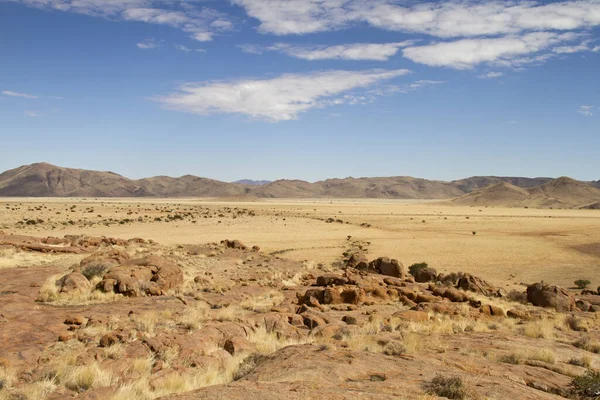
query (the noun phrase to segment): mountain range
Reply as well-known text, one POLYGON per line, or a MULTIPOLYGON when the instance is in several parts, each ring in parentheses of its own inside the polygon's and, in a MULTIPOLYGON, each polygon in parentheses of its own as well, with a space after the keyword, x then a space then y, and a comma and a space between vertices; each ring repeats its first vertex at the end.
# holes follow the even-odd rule
POLYGON ((567 178, 536 178, 477 176, 449 182, 401 176, 389 177, 329 179, 312 183, 300 180, 254 181, 246 180, 230 183, 189 175, 176 178, 163 176, 132 180, 115 173, 58 167, 47 163, 38 163, 19 167, 0 174, 0 196, 37 197, 217 197, 221 198, 246 196, 260 198, 365 198, 388 199, 453 199, 452 204, 469 205, 526 206, 545 207, 583 207, 600 201, 600 181, 582 182, 567 178))

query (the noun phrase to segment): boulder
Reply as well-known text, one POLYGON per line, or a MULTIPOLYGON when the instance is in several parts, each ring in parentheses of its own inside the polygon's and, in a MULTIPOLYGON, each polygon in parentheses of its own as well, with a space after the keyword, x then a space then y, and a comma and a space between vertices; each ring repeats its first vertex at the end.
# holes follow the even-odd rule
POLYGON ((391 259, 387 257, 379 257, 378 259, 374 260, 369 263, 369 270, 377 272, 383 275, 389 276, 397 278, 405 278, 404 266, 395 259, 391 259))
POLYGON ((245 250, 248 248, 241 241, 237 240, 230 240, 226 239, 221 241, 221 245, 225 246, 225 247, 233 249, 245 250))
POLYGON ((304 325, 310 329, 313 329, 320 326, 324 326, 328 324, 328 320, 325 315, 320 313, 314 312, 309 310, 301 314, 304 322, 304 325))
POLYGON ((420 283, 431 282, 435 282, 437 277, 437 272, 435 269, 431 268, 423 268, 419 270, 418 270, 415 275, 415 281, 420 283))
POLYGON ((480 312, 485 315, 495 317, 505 317, 505 313, 504 313, 503 309, 500 308, 496 306, 490 305, 484 305, 480 307, 480 312))
POLYGON ((449 288, 444 292, 443 297, 446 298, 452 302, 467 302, 469 299, 468 295, 462 291, 459 290, 454 288, 449 288))
POLYGON ((339 290, 335 288, 326 288, 323 292, 322 300, 321 304, 339 304, 343 303, 343 299, 339 290))
POLYGON ((359 252, 351 255, 346 264, 346 268, 353 268, 361 270, 367 270, 369 267, 369 262, 367 258, 364 254, 364 253, 359 252))
POLYGON ((317 277, 316 284, 318 286, 340 286, 348 284, 348 280, 346 277, 334 275, 325 275, 317 277))
POLYGON ((98 283, 97 288, 106 292, 113 291, 129 297, 150 296, 162 295, 166 290, 175 288, 179 286, 183 283, 183 271, 176 265, 162 257, 156 256, 149 256, 147 257, 128 261, 124 264, 111 268, 104 276, 102 281, 98 283))
POLYGON ((549 285, 542 282, 538 282, 527 287, 527 300, 535 306, 547 308, 553 308, 560 312, 574 311, 576 307, 576 301, 574 296, 564 288, 556 285, 549 285))
POLYGON ((506 314, 510 318, 524 320, 530 320, 532 319, 531 314, 527 311, 515 309, 509 309, 506 314))
POLYGON ((342 291, 341 295, 344 303, 357 305, 363 303, 366 298, 366 294, 364 290, 360 288, 347 288, 342 291))
POLYGON ((480 278, 467 273, 466 273, 459 279, 456 287, 466 291, 470 291, 487 296, 496 296, 498 293, 498 289, 490 284, 484 280, 480 278))
POLYGON ((80 263, 80 267, 83 268, 87 266, 96 265, 101 265, 105 266, 110 267, 121 264, 127 262, 130 258, 128 254, 116 248, 109 248, 109 249, 95 253, 83 259, 80 263))
POLYGON ((77 272, 73 272, 62 277, 56 281, 56 285, 59 289, 59 293, 68 293, 72 292, 77 291, 85 292, 91 290, 91 284, 87 278, 82 274, 77 272))
POLYGON ((242 337, 233 337, 225 341, 224 346, 224 350, 233 356, 238 355, 246 354, 250 354, 256 352, 256 346, 244 338, 242 337))

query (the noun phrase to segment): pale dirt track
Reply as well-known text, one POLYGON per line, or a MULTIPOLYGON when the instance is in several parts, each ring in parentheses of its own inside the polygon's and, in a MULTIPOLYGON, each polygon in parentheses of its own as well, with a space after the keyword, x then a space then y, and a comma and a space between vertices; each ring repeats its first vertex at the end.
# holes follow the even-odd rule
POLYGON ((542 280, 568 286, 576 279, 591 279, 594 287, 600 285, 600 210, 552 210, 455 206, 425 201, 335 200, 271 200, 251 202, 234 202, 188 199, 28 199, 0 198, 0 228, 6 232, 42 236, 61 236, 68 234, 102 235, 123 238, 140 237, 154 240, 162 244, 196 244, 237 238, 249 245, 258 245, 266 252, 277 252, 288 258, 328 263, 338 261, 348 246, 347 236, 370 244, 368 253, 373 257, 384 255, 400 259, 405 265, 425 261, 440 271, 467 271, 484 277, 495 283, 512 285, 542 280), (189 213, 193 214, 181 220, 164 222, 165 216, 189 213), (43 223, 35 225, 18 225, 19 220, 43 218, 43 223), (325 223, 327 217, 344 222, 325 223), (134 222, 118 223, 127 218, 134 222), (163 218, 162 223, 153 220, 159 217, 163 218))

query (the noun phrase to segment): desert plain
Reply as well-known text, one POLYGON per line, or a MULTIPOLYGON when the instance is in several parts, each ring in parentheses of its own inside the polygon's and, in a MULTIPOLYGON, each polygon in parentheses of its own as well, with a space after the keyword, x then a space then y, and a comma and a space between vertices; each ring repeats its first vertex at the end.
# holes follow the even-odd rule
POLYGON ((330 264, 342 261, 348 246, 348 236, 365 243, 369 253, 398 259, 406 265, 424 261, 441 272, 466 271, 480 275, 499 285, 512 285, 551 278, 553 283, 568 286, 578 279, 589 279, 596 285, 600 284, 600 213, 596 210, 574 209, 543 209, 453 205, 448 201, 428 200, 327 199, 253 199, 249 201, 233 201, 209 199, 160 199, 0 198, 0 229, 22 234, 40 236, 86 235, 115 237, 125 239, 137 237, 153 240, 163 245, 198 244, 219 241, 226 238, 238 239, 251 246, 258 245, 267 253, 281 255, 294 260, 330 264), (30 226, 26 221, 37 221, 30 226))
POLYGON ((0 198, 0 400, 53 399, 321 399, 596 399, 600 390, 600 292, 600 215, 598 210, 464 206, 441 200, 303 199, 0 198), (587 280, 586 289, 573 287, 576 280, 587 280))

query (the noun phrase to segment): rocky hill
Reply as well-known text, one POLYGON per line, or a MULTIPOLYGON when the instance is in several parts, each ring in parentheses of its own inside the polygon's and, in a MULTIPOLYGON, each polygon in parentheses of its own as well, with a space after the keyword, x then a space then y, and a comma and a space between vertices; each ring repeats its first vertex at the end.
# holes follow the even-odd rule
POLYGON ((565 177, 561 177, 547 182, 541 185, 529 188, 518 187, 507 182, 503 182, 482 188, 451 201, 455 204, 468 205, 490 205, 516 207, 569 208, 581 208, 585 207, 592 208, 594 204, 600 201, 600 190, 591 184, 565 177))
POLYGON ((300 180, 254 181, 244 181, 230 183, 189 175, 176 178, 163 176, 132 180, 112 172, 95 171, 57 167, 46 163, 38 163, 20 167, 0 174, 0 196, 43 197, 175 197, 252 198, 363 198, 386 199, 455 199, 454 204, 477 204, 507 206, 566 207, 580 207, 600 201, 600 189, 594 187, 598 182, 581 182, 568 178, 534 178, 477 176, 449 182, 416 178, 404 176, 388 177, 330 179, 313 183, 300 180))

